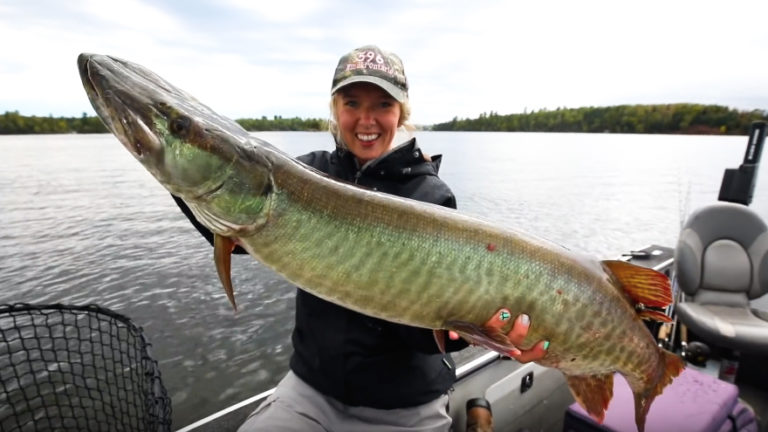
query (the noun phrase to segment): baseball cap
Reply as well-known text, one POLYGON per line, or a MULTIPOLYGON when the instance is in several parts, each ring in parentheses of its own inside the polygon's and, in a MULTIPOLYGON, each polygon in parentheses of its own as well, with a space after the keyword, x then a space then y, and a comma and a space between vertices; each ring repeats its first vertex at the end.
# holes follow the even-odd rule
POLYGON ((408 99, 408 85, 401 59, 396 54, 384 51, 374 45, 367 45, 356 49, 341 57, 334 74, 331 92, 333 94, 342 87, 357 82, 367 82, 377 85, 389 93, 393 98, 402 103, 408 99))

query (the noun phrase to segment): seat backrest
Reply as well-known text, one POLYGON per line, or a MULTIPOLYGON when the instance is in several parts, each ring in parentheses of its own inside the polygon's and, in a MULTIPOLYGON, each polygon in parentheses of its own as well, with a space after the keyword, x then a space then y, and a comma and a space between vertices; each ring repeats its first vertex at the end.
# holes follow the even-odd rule
POLYGON ((751 209, 741 204, 719 202, 699 209, 691 214, 682 229, 675 252, 676 274, 680 288, 697 303, 722 304, 734 306, 746 306, 750 300, 768 293, 768 228, 763 220, 751 209))

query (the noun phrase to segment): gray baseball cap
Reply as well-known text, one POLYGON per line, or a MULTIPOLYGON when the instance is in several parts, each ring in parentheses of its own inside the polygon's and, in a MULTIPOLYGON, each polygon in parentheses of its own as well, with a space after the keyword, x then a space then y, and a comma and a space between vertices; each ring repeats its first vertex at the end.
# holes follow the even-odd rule
POLYGON ((331 94, 347 85, 358 82, 367 82, 377 85, 389 93, 393 98, 402 103, 408 100, 408 85, 401 59, 396 54, 384 51, 374 45, 368 45, 356 49, 341 57, 334 74, 332 85, 331 94))

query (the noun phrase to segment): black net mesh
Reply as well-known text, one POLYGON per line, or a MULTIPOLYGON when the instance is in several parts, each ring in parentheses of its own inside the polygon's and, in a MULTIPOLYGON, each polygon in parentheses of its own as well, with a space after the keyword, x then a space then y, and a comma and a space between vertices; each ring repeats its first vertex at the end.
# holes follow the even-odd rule
POLYGON ((149 346, 141 328, 134 325, 127 317, 94 305, 83 306, 14 304, 0 306, 0 431, 64 430, 69 431, 158 431, 171 430, 171 402, 163 385, 157 363, 150 355, 149 346))

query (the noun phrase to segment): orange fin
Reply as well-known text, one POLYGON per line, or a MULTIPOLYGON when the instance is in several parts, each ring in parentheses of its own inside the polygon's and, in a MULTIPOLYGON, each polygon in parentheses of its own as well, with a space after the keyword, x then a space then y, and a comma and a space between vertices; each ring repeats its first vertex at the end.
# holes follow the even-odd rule
POLYGON ((227 296, 235 311, 237 310, 234 296, 234 292, 231 280, 231 254, 237 244, 231 239, 214 233, 214 258, 218 274, 227 296))
POLYGON ((579 376, 565 375, 570 390, 575 399, 598 423, 602 424, 605 417, 605 412, 613 395, 613 374, 607 374, 603 375, 579 376))
POLYGON ((638 312, 639 318, 646 320, 650 320, 669 323, 673 322, 672 318, 660 311, 652 309, 645 309, 638 312))
POLYGON ((647 389, 641 390, 633 389, 635 404, 635 420, 639 432, 643 432, 648 412, 653 401, 658 395, 662 393, 663 389, 672 382, 674 378, 680 374, 684 368, 684 363, 680 357, 666 350, 659 348, 659 354, 661 358, 661 367, 658 374, 647 389))
POLYGON ((621 287, 621 288, 634 302, 647 306, 664 308, 672 302, 672 293, 670 283, 668 277, 663 274, 652 269, 639 266, 620 260, 607 260, 602 262, 603 266, 609 270, 621 287))
POLYGON ((469 343, 482 346, 505 355, 509 355, 509 352, 517 349, 509 340, 505 333, 499 328, 487 326, 480 326, 469 322, 461 321, 449 321, 445 323, 445 327, 456 332, 469 343))

